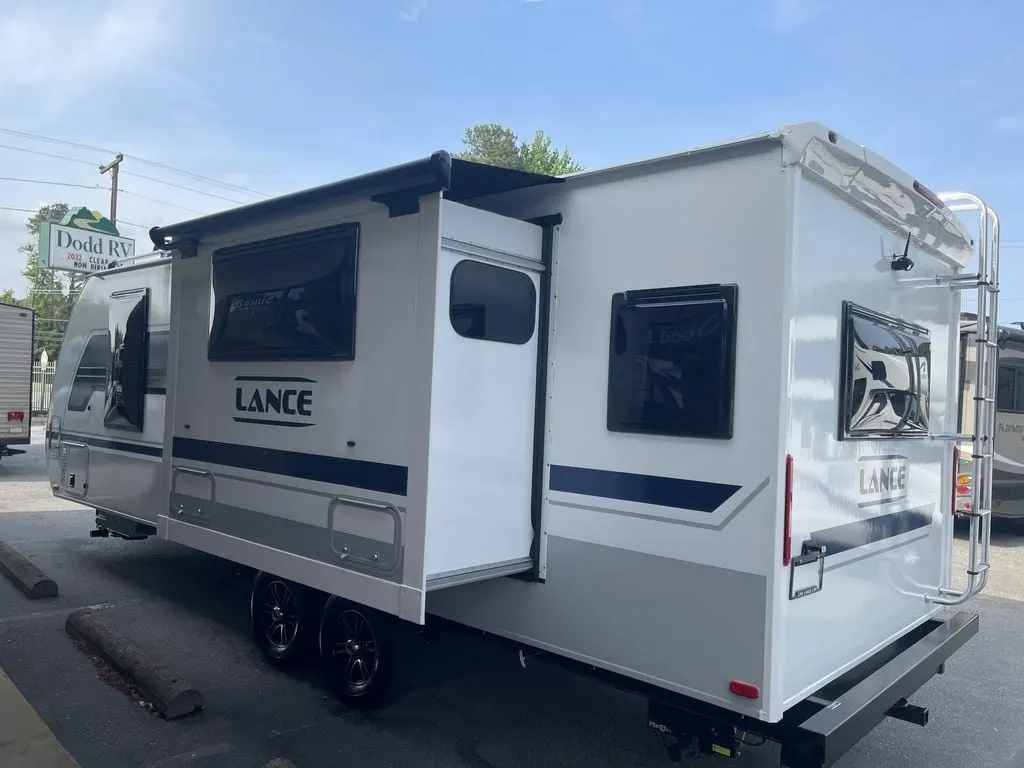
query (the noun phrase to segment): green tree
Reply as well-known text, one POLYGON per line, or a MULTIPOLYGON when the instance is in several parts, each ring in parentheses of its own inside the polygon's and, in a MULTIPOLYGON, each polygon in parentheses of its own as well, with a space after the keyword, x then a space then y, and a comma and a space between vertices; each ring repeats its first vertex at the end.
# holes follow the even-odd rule
POLYGON ((563 175, 583 170, 583 166, 572 157, 567 148, 560 150, 552 149, 552 139, 539 129, 530 142, 522 141, 512 129, 496 123, 476 124, 466 129, 463 139, 465 150, 457 154, 457 158, 503 167, 550 175, 563 175))
POLYGON ((59 222, 68 211, 67 203, 52 203, 42 207, 25 222, 30 240, 18 250, 26 256, 26 266, 22 273, 29 285, 27 295, 19 303, 36 311, 36 347, 33 354, 37 358, 44 349, 51 360, 56 358, 62 343, 68 320, 84 281, 84 276, 60 272, 41 265, 38 260, 38 241, 40 228, 43 222, 59 222))
POLYGON ((0 304, 17 305, 22 305, 22 301, 16 297, 13 290, 8 289, 0 293, 0 304))

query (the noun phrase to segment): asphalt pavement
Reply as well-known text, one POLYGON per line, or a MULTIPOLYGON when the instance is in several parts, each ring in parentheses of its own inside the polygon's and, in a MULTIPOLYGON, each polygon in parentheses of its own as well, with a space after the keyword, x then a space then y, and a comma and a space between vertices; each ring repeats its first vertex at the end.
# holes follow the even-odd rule
MULTIPOLYGON (((93 513, 51 499, 40 445, 25 455, 0 461, 0 538, 14 545, 57 581, 62 592, 56 600, 28 601, 5 580, 0 580, 0 666, 83 768, 180 768, 336 767, 341 765, 466 768, 671 766, 660 743, 646 727, 646 705, 640 698, 564 671, 539 659, 528 661, 524 670, 512 652, 471 637, 444 634, 430 641, 414 633, 399 697, 387 710, 366 714, 347 711, 322 687, 313 668, 284 673, 267 667, 250 641, 247 614, 251 574, 233 564, 164 542, 88 538, 93 513), (167 722, 150 713, 116 678, 72 643, 63 626, 70 610, 91 605, 103 611, 138 643, 168 663, 204 693, 204 712, 167 722)), ((1007 531, 997 535, 990 592, 974 604, 982 615, 982 632, 914 700, 930 709, 931 721, 926 729, 894 721, 883 723, 839 763, 840 768, 964 768, 1024 768, 1024 658, 1021 642, 1024 631, 1024 535, 1007 531)), ((777 750, 770 746, 748 750, 738 761, 695 762, 683 765, 777 766, 777 750)), ((957 558, 964 559, 963 542, 957 541, 957 558)))

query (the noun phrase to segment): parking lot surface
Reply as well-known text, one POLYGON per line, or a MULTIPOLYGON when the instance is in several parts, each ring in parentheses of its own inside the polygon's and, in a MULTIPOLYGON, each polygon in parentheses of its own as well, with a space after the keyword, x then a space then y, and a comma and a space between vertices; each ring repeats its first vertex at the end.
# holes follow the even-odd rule
MULTIPOLYGON (((248 602, 251 574, 233 564, 160 541, 128 542, 87 537, 94 519, 90 511, 51 499, 40 445, 34 445, 29 454, 0 461, 0 538, 14 545, 60 584, 58 599, 30 602, 5 580, 0 580, 0 665, 83 768, 261 767, 267 764, 308 768, 349 765, 499 768, 526 766, 672 766, 656 736, 646 728, 646 705, 640 698, 564 671, 540 658, 528 660, 524 670, 513 652, 475 638, 443 633, 429 640, 413 632, 399 697, 388 709, 366 715, 346 710, 322 687, 314 668, 282 673, 264 664, 248 635, 248 602), (147 711, 112 676, 73 644, 63 626, 70 610, 90 605, 204 693, 205 710, 180 720, 164 721, 147 711)), ((1024 535, 1008 531, 998 533, 991 589, 974 604, 982 615, 982 632, 913 701, 931 709, 931 723, 924 728, 893 721, 883 723, 839 763, 842 768, 964 768, 1024 768, 1024 601, 1024 535)), ((776 766, 774 747, 749 748, 739 760, 683 763, 689 765, 776 766)), ((962 562, 965 548, 959 540, 956 557, 962 562)))

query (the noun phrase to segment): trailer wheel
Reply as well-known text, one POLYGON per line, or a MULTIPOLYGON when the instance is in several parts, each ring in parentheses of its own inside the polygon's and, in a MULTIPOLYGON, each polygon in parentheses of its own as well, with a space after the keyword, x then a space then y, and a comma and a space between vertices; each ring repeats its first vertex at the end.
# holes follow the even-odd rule
POLYGON ((250 603, 251 623, 254 640, 264 658, 273 666, 284 667, 299 659, 311 647, 316 625, 316 606, 311 592, 294 583, 265 572, 260 572, 255 576, 250 603))
POLYGON ((390 692, 395 663, 394 623, 391 616, 333 595, 324 606, 320 627, 320 653, 325 681, 335 695, 348 707, 362 710, 373 709, 382 706, 390 692))

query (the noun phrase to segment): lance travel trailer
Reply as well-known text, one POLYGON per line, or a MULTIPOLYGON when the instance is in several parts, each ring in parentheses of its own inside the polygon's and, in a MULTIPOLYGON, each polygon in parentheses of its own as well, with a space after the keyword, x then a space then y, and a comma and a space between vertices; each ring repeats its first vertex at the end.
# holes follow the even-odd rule
MULTIPOLYGON (((422 160, 151 231, 153 243, 168 258, 92 277, 69 327, 79 338, 60 363, 60 398, 68 398, 92 333, 101 335, 106 375, 87 395, 92 427, 55 412, 48 431, 54 493, 97 507, 97 533, 146 533, 253 567, 252 634, 266 658, 284 666, 315 646, 331 688, 351 707, 381 706, 392 678, 396 627, 443 621, 490 634, 634 690, 650 699, 649 724, 679 751, 734 755, 752 737, 780 742, 785 766, 829 766, 886 716, 924 725, 928 711, 907 702, 980 627, 977 613, 953 610, 987 585, 991 407, 975 400, 974 490, 967 585, 951 566, 959 364, 959 290, 978 287, 985 328, 995 312, 998 251, 994 212, 969 194, 940 197, 876 154, 814 123, 800 125, 651 160, 557 178, 471 163, 440 151, 422 160), (150 388, 155 333, 167 322, 163 388, 150 388), (119 509, 118 483, 136 483, 153 508, 119 509), (96 471, 139 452, 137 479, 96 471), (981 223, 976 248, 959 217, 971 214, 981 223)), ((982 376, 979 393, 994 392, 992 378, 982 376)))
MULTIPOLYGON (((994 365, 988 374, 996 387, 996 423, 993 435, 992 511, 992 516, 1019 522, 1024 520, 1024 331, 1020 327, 1000 326, 993 338, 997 346, 990 362, 994 365)), ((961 363, 962 379, 961 414, 961 432, 973 431, 974 412, 969 406, 977 392, 977 360, 976 353, 979 335, 977 315, 965 313, 962 317, 961 363)), ((972 509, 973 493, 972 453, 968 445, 959 446, 959 467, 956 494, 956 509, 960 515, 972 509)))
POLYGON ((29 445, 31 438, 32 396, 32 373, 35 338, 35 314, 33 310, 20 306, 0 303, 0 458, 25 453, 19 446, 29 445))

